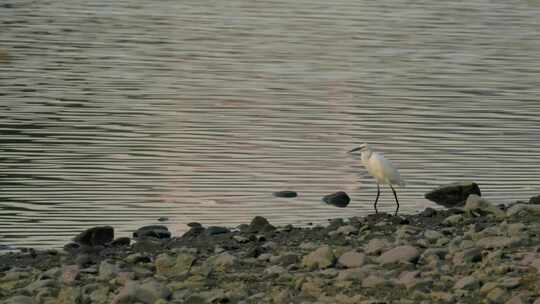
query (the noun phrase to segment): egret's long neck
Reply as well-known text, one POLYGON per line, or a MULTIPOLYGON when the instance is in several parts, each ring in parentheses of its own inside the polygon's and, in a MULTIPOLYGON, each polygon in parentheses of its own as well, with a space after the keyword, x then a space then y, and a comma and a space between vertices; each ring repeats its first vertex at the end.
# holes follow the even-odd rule
POLYGON ((370 149, 366 149, 366 150, 362 152, 361 156, 361 160, 363 164, 367 164, 368 161, 372 154, 372 151, 370 149))

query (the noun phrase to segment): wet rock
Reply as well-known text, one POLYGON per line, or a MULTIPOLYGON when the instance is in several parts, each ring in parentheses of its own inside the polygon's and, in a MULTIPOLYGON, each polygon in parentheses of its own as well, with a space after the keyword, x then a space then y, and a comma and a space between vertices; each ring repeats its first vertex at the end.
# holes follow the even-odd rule
POLYGON ((420 251, 416 247, 408 245, 402 245, 404 246, 399 246, 389 250, 383 253, 378 259, 379 263, 383 264, 397 263, 395 262, 402 263, 415 263, 418 259, 420 255, 420 251))
POLYGON ((321 199, 326 203, 338 207, 342 208, 347 207, 350 201, 350 198, 347 193, 343 191, 339 191, 325 196, 321 199))
POLYGON ((128 237, 120 237, 114 240, 110 243, 111 246, 115 246, 120 247, 129 246, 131 242, 131 239, 128 237))
POLYGON ((426 217, 432 217, 436 215, 437 213, 438 212, 434 209, 429 207, 426 207, 420 214, 421 216, 426 217))
POLYGON ((538 196, 534 196, 529 199, 529 204, 540 204, 540 195, 536 195, 538 196))
POLYGON ((283 190, 285 191, 278 191, 273 193, 273 194, 275 197, 286 198, 292 198, 297 197, 297 192, 293 191, 283 190))
POLYGON ((92 246, 104 245, 110 242, 114 239, 114 231, 113 227, 109 226, 101 226, 99 227, 94 227, 86 230, 82 232, 73 239, 75 242, 81 244, 81 245, 92 246))
POLYGON ((448 208, 455 207, 464 206, 467 198, 471 194, 475 194, 481 196, 480 190, 477 184, 473 182, 458 182, 450 184, 441 186, 425 194, 425 198, 438 204, 448 208))
POLYGON ((338 263, 346 268, 350 268, 359 267, 365 264, 365 254, 357 252, 358 251, 348 251, 341 255, 338 260, 338 263))
POLYGON ((166 226, 158 225, 148 225, 150 226, 145 226, 138 229, 133 233, 133 237, 138 240, 141 240, 146 238, 162 240, 160 239, 169 239, 171 236, 171 234, 166 226))
POLYGON ((275 227, 269 223, 267 219, 261 216, 257 216, 252 219, 248 229, 251 232, 267 232, 275 230, 275 227))
POLYGON ((162 217, 164 216, 160 217, 159 216, 158 221, 163 222, 167 221, 170 219, 167 217, 162 217))
POLYGON ((467 199, 465 204, 464 209, 468 214, 483 215, 492 214, 497 218, 502 219, 506 217, 506 213, 502 210, 488 201, 475 194, 471 194, 467 199))
POLYGON ((210 226, 206 229, 206 233, 209 235, 213 235, 224 234, 231 232, 230 231, 228 228, 219 226, 210 226))
POLYGON ((335 261, 335 257, 332 250, 329 246, 322 246, 305 256, 302 261, 303 266, 309 269, 322 269, 334 266, 335 261))

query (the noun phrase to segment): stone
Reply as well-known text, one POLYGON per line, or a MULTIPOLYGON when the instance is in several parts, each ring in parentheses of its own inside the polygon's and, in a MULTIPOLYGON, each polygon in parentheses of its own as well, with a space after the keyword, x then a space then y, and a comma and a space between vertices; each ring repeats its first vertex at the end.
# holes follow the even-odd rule
POLYGON ((160 299, 166 299, 170 297, 171 293, 169 289, 161 283, 153 279, 150 279, 141 283, 133 281, 128 281, 125 285, 116 296, 112 300, 111 304, 129 304, 134 303, 153 304, 160 299))
POLYGON ((285 190, 281 191, 278 191, 273 193, 273 194, 275 197, 286 198, 292 198, 297 197, 297 192, 293 191, 285 190))
POLYGON ((365 264, 365 254, 361 253, 358 252, 353 250, 354 251, 350 251, 346 252, 339 257, 338 262, 338 263, 346 268, 350 268, 359 267, 365 264))
POLYGON ((416 247, 409 245, 402 245, 389 250, 383 253, 378 259, 379 263, 384 264, 382 265, 393 263, 415 263, 418 259, 420 255, 420 251, 416 247))
POLYGON ((513 289, 521 285, 521 279, 517 277, 510 277, 508 278, 504 278, 499 281, 499 286, 509 289, 513 289))
POLYGON ((429 207, 426 207, 420 214, 421 216, 426 217, 432 217, 436 215, 437 213, 438 212, 434 209, 429 207))
POLYGON ((274 231, 275 227, 269 223, 267 219, 261 216, 257 216, 252 219, 252 220, 248 228, 249 232, 265 232, 274 231))
POLYGON ((388 282, 382 276, 371 274, 372 275, 368 275, 365 279, 362 280, 361 285, 363 287, 367 288, 371 288, 386 284, 388 282))
POLYGON ((467 265, 471 263, 476 263, 481 261, 482 259, 482 251, 481 249, 476 247, 471 247, 473 248, 468 248, 462 251, 455 252, 453 256, 452 261, 454 265, 459 266, 467 265))
POLYGON ((117 276, 120 272, 121 271, 120 267, 116 264, 113 264, 108 261, 102 261, 100 264, 98 272, 99 274, 98 279, 102 281, 108 281, 112 279, 117 276))
POLYGON ((80 275, 80 269, 78 265, 66 265, 68 266, 64 266, 62 273, 62 277, 61 279, 63 283, 67 285, 71 285, 75 283, 78 279, 80 275))
POLYGON ((450 226, 454 226, 459 224, 463 222, 464 220, 464 219, 463 215, 459 214, 455 214, 455 215, 448 216, 448 217, 444 219, 442 223, 445 225, 450 226))
POLYGON ((16 295, 6 300, 5 304, 36 304, 36 303, 32 297, 20 295, 16 295))
POLYGON ((490 291, 486 296, 486 298, 489 302, 490 303, 497 304, 503 304, 508 296, 507 292, 503 289, 498 287, 490 291))
POLYGON ((228 228, 219 226, 210 226, 206 229, 206 233, 209 235, 213 235, 224 234, 231 232, 230 231, 228 228))
POLYGON ((463 277, 457 281, 456 282, 453 287, 455 289, 459 289, 474 290, 479 288, 480 284, 479 280, 477 279, 473 276, 466 276, 464 277, 463 277))
POLYGON ((176 275, 182 275, 188 272, 191 268, 196 259, 194 256, 186 253, 180 253, 175 257, 165 253, 158 255, 155 261, 156 274, 161 275, 168 277, 176 275))
POLYGON ((128 237, 119 237, 111 242, 110 245, 113 246, 121 247, 125 246, 129 246, 131 242, 131 239, 128 237))
POLYGON ((69 304, 80 303, 82 297, 80 288, 74 287, 65 287, 60 290, 60 291, 57 297, 56 303, 54 304, 69 304))
POLYGON ((160 225, 150 225, 148 226, 144 226, 138 229, 133 233, 133 237, 138 240, 146 239, 147 238, 152 239, 156 239, 160 240, 165 239, 169 239, 171 236, 171 234, 166 226, 160 225))
POLYGON ((420 275, 420 271, 403 271, 395 282, 399 285, 403 285, 407 288, 411 288, 418 284, 420 275))
POLYGON ((100 226, 96 227, 90 228, 82 232, 73 239, 77 243, 88 246, 95 246, 104 245, 110 243, 114 238, 114 231, 113 227, 109 226, 100 226))
POLYGON ((282 266, 276 265, 274 265, 269 267, 264 270, 264 274, 269 275, 280 275, 286 272, 286 271, 282 266))
POLYGON ((540 205, 524 204, 520 203, 512 206, 506 210, 506 215, 510 217, 511 216, 518 215, 523 213, 527 213, 533 215, 540 215, 540 205))
POLYGON ((343 191, 339 191, 325 196, 321 199, 327 204, 342 208, 347 207, 350 201, 350 198, 347 193, 343 191))
POLYGON ((381 254, 384 250, 390 247, 391 245, 387 240, 383 239, 371 239, 365 247, 365 252, 369 255, 377 255, 381 254))
POLYGON ((424 237, 430 241, 433 242, 445 236, 443 234, 437 231, 428 229, 424 231, 424 237))
POLYGON ((515 295, 517 296, 514 296, 504 303, 507 304, 523 304, 527 303, 525 302, 524 301, 520 295, 515 295))
POLYGON ((506 213, 502 210, 496 206, 492 204, 487 200, 475 194, 470 194, 467 199, 464 208, 465 212, 471 215, 477 214, 480 215, 485 215, 490 214, 494 215, 497 219, 502 219, 506 217, 506 213))
POLYGON ((128 263, 132 264, 143 263, 147 263, 151 262, 151 258, 147 255, 140 252, 136 252, 138 253, 131 254, 127 256, 126 256, 124 260, 128 263))
POLYGON ((215 269, 219 271, 224 272, 232 268, 232 267, 235 263, 237 259, 236 257, 228 253, 222 253, 209 259, 212 265, 215 269))
POLYGON ((309 269, 321 269, 328 268, 333 266, 335 262, 335 258, 334 254, 332 250, 329 246, 322 246, 305 256, 302 261, 303 266, 309 269))
POLYGON ((486 237, 481 239, 477 241, 477 246, 484 249, 490 249, 501 248, 510 247, 510 246, 515 244, 519 240, 511 238, 502 236, 493 236, 491 237, 486 237))
POLYGON ((358 231, 359 230, 355 227, 351 225, 340 226, 336 231, 336 233, 345 235, 347 236, 352 234, 356 234, 358 231))
POLYGON ((540 204, 540 195, 536 195, 538 196, 534 196, 529 199, 529 204, 538 204, 536 205, 540 204))
POLYGON ((425 194, 425 198, 438 204, 448 208, 464 206, 467 198, 470 194, 475 194, 481 196, 480 188, 476 183, 472 182, 459 182, 441 186, 425 194))

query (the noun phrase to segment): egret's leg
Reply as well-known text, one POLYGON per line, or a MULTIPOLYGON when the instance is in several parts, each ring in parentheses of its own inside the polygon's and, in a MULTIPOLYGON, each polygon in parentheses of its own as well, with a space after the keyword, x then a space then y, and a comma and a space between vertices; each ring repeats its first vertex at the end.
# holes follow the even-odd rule
POLYGON ((392 190, 396 201, 397 207, 395 211, 395 215, 393 216, 397 216, 397 215, 399 208, 399 204, 396 192, 394 188, 393 188, 391 184, 390 186, 392 190))
POLYGON ((377 204, 380 194, 380 187, 378 183, 377 184, 377 194, 374 204, 375 213, 377 214, 378 212, 377 208, 377 204))

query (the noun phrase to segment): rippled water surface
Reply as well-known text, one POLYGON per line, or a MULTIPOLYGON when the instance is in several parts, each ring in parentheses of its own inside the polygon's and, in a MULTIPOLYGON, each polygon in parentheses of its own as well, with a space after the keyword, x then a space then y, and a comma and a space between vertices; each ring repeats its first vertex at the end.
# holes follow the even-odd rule
MULTIPOLYGON (((157 223, 158 217, 168 217, 166 224, 177 235, 186 230, 185 224, 192 221, 232 226, 249 221, 254 215, 263 215, 276 224, 324 223, 328 219, 370 213, 377 186, 348 150, 367 140, 396 164, 409 184, 399 191, 403 212, 414 212, 431 205, 422 195, 436 185, 459 180, 477 180, 486 197, 497 203, 524 200, 540 192, 540 2, 512 0, 430 1, 379 0, 217 1, 5 0, 0 3, 0 48, 10 56, 0 60, 0 244, 12 246, 62 246, 76 232, 95 225, 112 224, 121 236, 144 224, 157 223), (348 208, 340 209, 322 204, 321 196, 345 189, 353 199, 348 208), (273 198, 273 190, 298 190, 300 197, 293 199, 273 198)), ((382 193, 381 210, 392 211, 395 205, 390 191, 382 193)))

